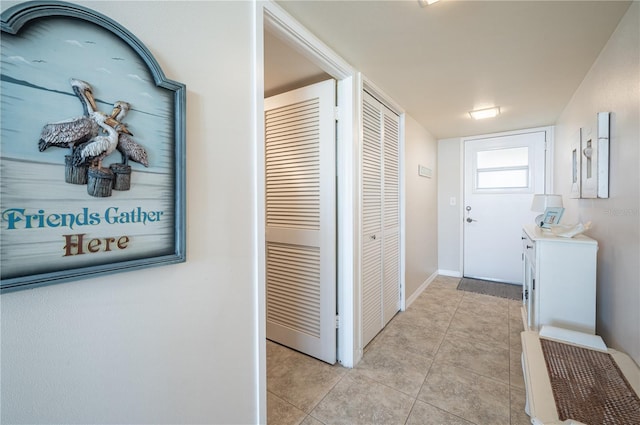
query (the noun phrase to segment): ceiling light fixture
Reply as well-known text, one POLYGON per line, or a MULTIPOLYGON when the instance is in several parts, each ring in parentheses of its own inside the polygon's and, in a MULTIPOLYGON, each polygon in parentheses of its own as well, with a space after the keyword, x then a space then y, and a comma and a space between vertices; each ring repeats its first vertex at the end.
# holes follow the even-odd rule
POLYGON ((438 2, 440 0, 418 0, 418 2, 421 7, 425 7, 434 3, 438 2))
POLYGON ((473 118, 477 120, 496 117, 496 116, 500 114, 500 108, 498 107, 491 107, 493 108, 488 108, 471 111, 470 110, 469 115, 473 118))

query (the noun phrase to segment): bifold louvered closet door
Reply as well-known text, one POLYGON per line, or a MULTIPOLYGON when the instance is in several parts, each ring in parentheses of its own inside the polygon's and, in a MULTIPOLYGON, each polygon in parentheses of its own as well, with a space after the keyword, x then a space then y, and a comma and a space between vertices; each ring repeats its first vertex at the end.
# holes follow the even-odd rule
POLYGON ((335 174, 335 80, 320 83, 265 99, 266 263, 266 296, 267 338, 332 364, 336 362, 336 231, 335 174))
POLYGON ((363 97, 362 191, 362 204, 363 208, 362 227, 363 242, 362 247, 362 275, 363 285, 362 302, 363 346, 370 342, 375 336, 391 319, 399 309, 400 303, 400 193, 399 170, 399 117, 365 91, 363 97))

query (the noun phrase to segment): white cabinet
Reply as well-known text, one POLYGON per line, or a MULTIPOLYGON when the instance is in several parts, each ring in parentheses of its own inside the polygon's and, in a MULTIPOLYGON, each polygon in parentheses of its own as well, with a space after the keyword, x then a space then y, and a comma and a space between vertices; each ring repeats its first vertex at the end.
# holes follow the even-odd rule
POLYGON ((597 241, 583 235, 572 238, 556 237, 550 232, 533 225, 524 227, 522 235, 524 284, 523 285, 523 312, 526 328, 537 331, 543 325, 551 325, 592 334, 595 334, 597 241))

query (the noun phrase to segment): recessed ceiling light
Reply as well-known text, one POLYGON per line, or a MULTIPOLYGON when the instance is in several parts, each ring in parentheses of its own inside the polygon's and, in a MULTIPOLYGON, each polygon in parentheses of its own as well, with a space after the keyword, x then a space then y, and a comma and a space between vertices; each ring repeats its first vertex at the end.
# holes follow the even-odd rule
POLYGON ((491 107, 493 108, 488 108, 471 111, 470 110, 469 115, 473 118, 477 120, 496 117, 496 116, 500 114, 500 108, 498 107, 491 107))
POLYGON ((440 0, 418 0, 418 2, 421 7, 425 7, 428 5, 430 5, 439 1, 440 0))

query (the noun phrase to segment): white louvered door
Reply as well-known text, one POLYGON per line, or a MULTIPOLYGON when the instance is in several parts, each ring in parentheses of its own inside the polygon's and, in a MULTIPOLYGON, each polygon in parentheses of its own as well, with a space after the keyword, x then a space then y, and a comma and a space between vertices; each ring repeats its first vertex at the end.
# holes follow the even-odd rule
POLYGON ((335 133, 335 80, 330 80, 265 99, 266 238, 267 338, 331 364, 336 362, 336 256, 335 133))
POLYGON ((399 168, 399 117, 383 107, 383 164, 384 174, 383 217, 383 313, 383 326, 387 324, 399 310, 400 306, 400 195, 399 168))
POLYGON ((385 107, 377 100, 365 92, 363 98, 362 192, 362 205, 363 209, 362 226, 363 243, 362 248, 362 280, 363 284, 362 299, 363 346, 367 344, 391 319, 399 309, 400 303, 400 240, 399 129, 399 117, 385 107))
POLYGON ((382 300, 381 296, 382 278, 382 162, 381 136, 382 138, 381 114, 374 100, 365 92, 363 106, 363 136, 362 159, 362 207, 363 211, 362 224, 362 233, 363 237, 362 250, 362 328, 363 347, 382 329, 382 300))

